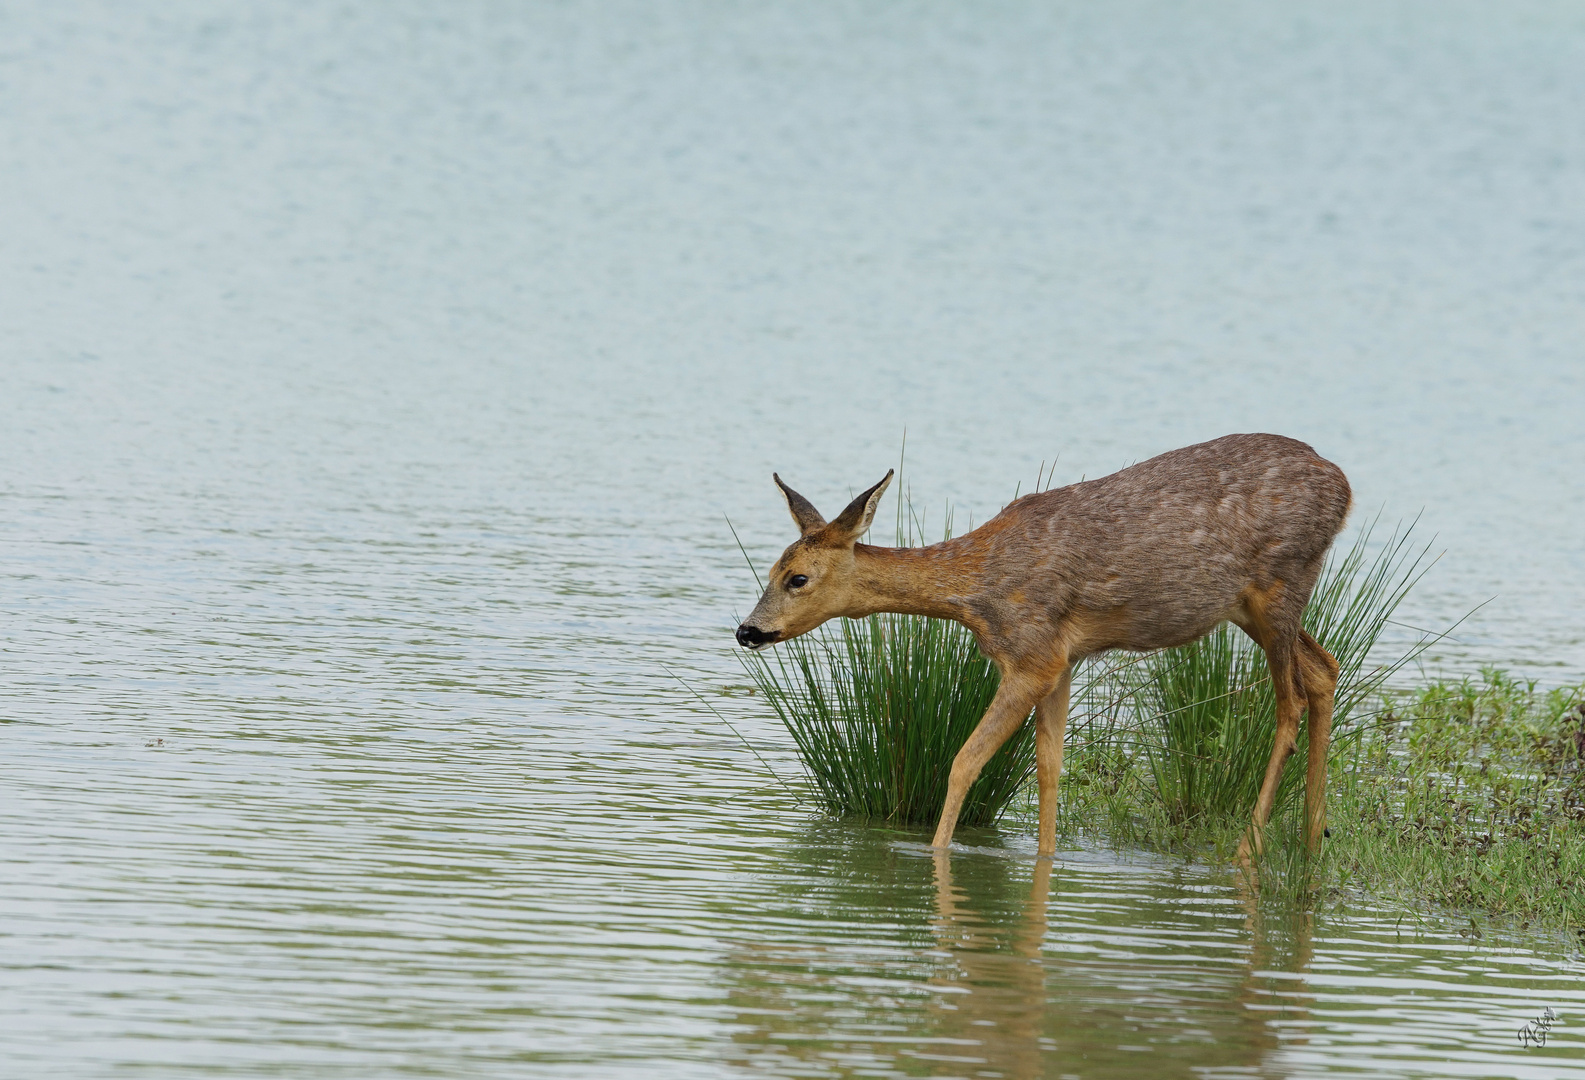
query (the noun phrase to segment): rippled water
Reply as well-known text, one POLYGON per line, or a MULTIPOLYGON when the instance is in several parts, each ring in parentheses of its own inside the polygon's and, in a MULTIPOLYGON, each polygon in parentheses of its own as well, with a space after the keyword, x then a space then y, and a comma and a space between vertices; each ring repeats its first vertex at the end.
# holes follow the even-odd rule
POLYGON ((1219 869, 1069 851, 1046 882, 1019 827, 970 834, 943 868, 906 832, 821 822, 796 797, 790 743, 744 688, 727 631, 755 597, 724 515, 760 559, 790 538, 771 468, 829 510, 894 463, 906 428, 915 497, 981 521, 1055 457, 1059 483, 1231 430, 1277 430, 1307 439, 1350 472, 1362 513, 1413 516, 1447 553, 1404 616, 1440 628, 1485 601, 1432 662, 1454 672, 1499 662, 1551 683, 1585 679, 1584 486, 1585 22, 1571 5, 1346 5, 1306 14, 1248 5, 1060 7, 464 4, 12 4, 0 17, 0 727, 0 1055, 15 1076, 1208 1075, 1585 1076, 1585 966, 1558 941, 1490 941, 1364 904, 1307 917, 1251 903, 1219 869), (1549 1005, 1564 1016, 1545 1049, 1522 1050, 1514 1031, 1549 1005))

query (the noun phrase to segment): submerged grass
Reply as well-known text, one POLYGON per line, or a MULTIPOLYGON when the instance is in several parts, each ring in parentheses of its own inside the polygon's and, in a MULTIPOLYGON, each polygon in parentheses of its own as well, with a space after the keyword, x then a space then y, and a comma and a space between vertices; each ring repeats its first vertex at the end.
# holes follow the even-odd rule
POLYGON ((1332 832, 1324 875, 1335 886, 1352 886, 1413 901, 1423 900, 1585 936, 1585 685, 1542 692, 1535 685, 1488 667, 1479 679, 1435 682, 1415 692, 1387 695, 1381 717, 1333 764, 1332 832))
MULTIPOLYGON (((1374 700, 1357 708, 1351 737, 1339 743, 1330 763, 1328 798, 1329 835, 1318 858, 1308 856, 1300 832, 1302 809, 1295 804, 1279 811, 1269 824, 1255 879, 1262 892, 1306 903, 1364 895, 1396 901, 1420 912, 1443 907, 1517 927, 1563 932, 1585 942, 1585 685, 1543 691, 1494 668, 1477 679, 1439 679, 1413 691, 1378 688, 1374 700)), ((1119 740, 1099 740, 1081 753, 1062 781, 1058 827, 1064 842, 1100 841, 1118 847, 1141 847, 1198 858, 1226 859, 1241 838, 1248 812, 1201 816, 1190 822, 1173 822, 1152 786, 1148 763, 1119 740)), ((1033 793, 1025 793, 1025 827, 1033 827, 1033 793)))
MULTIPOLYGON (((1256 879, 1262 891, 1306 902, 1359 894, 1392 899, 1423 911, 1434 905, 1523 927, 1565 932, 1585 940, 1585 685, 1545 691, 1498 670, 1488 668, 1479 679, 1436 680, 1414 691, 1376 687, 1372 701, 1357 701, 1347 736, 1336 743, 1329 770, 1329 836, 1318 859, 1308 856, 1299 831, 1303 813, 1294 801, 1279 810, 1269 825, 1256 879)), ((1223 859, 1234 849, 1247 823, 1248 809, 1174 821, 1153 785, 1148 756, 1128 753, 1124 739, 1101 739, 1070 755, 1076 766, 1064 775, 1058 826, 1066 842, 1093 841, 1223 859)))

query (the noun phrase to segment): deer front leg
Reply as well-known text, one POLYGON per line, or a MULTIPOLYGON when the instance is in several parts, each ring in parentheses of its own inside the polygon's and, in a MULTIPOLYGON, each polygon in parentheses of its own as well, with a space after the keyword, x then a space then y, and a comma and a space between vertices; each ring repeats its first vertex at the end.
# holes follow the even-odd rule
POLYGON ((1032 685, 1026 681, 1004 679, 987 712, 956 755, 950 773, 947 797, 932 843, 938 849, 948 849, 966 795, 986 763, 1028 717, 1033 708, 1051 689, 1050 684, 1032 685))
POLYGON ((1064 670, 1055 689, 1036 706, 1036 754, 1039 800, 1038 855, 1047 856, 1055 854, 1055 822, 1059 781, 1062 767, 1072 673, 1071 665, 1064 670))

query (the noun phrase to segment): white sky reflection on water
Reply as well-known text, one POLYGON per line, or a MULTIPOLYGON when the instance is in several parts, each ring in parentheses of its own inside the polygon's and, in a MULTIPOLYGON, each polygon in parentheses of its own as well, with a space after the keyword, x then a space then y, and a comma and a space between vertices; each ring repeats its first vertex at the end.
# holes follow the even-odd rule
MULTIPOLYGON (((1218 873, 1076 853, 1053 881, 1036 950, 1025 837, 954 863, 960 917, 946 921, 928 863, 880 831, 817 825, 662 668, 712 691, 740 680, 727 631, 755 594, 722 515, 761 559, 791 538, 772 468, 829 511, 894 464, 905 428, 914 495, 980 522, 1051 461, 1063 483, 1229 430, 1276 430, 1308 440, 1352 476, 1361 519, 1413 517, 1446 554, 1404 611, 1405 622, 1441 628, 1488 599, 1431 664, 1453 671, 1500 663, 1552 684, 1585 679, 1585 315, 1585 17, 1569 5, 1383 5, 1299 13, 1238 4, 899 8, 480 4, 12 5, 0 19, 0 703, 9 749, 0 799, 0 997, 6 1054, 35 1074, 364 1075, 708 1075, 973 1074, 976 1052, 1020 1075, 1183 1073, 1584 1076, 1579 965, 1552 952, 1387 929, 1397 915, 1250 916, 1218 873), (1551 1002, 1566 1018, 1546 1051, 1520 1052, 1511 1032, 1551 1002)), ((786 739, 747 697, 718 701, 784 776, 796 775, 786 739)))

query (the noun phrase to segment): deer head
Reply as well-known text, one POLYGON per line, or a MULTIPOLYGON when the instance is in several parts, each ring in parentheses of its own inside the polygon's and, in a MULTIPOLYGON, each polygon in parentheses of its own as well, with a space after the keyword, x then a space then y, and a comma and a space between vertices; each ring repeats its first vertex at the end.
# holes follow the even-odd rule
POLYGON ((855 498, 834 521, 827 523, 812 504, 772 474, 802 535, 787 548, 771 570, 767 588, 752 612, 736 631, 737 642, 750 650, 798 636, 850 610, 855 544, 871 524, 882 495, 894 473, 889 469, 884 479, 855 498))

